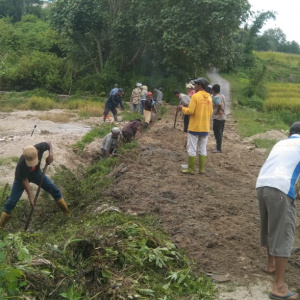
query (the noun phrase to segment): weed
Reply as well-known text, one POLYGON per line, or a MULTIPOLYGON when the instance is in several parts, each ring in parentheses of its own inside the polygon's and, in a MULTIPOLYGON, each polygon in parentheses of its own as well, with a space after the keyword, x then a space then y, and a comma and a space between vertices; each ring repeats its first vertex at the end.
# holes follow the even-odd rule
POLYGON ((68 114, 64 113, 59 113, 61 114, 44 114, 38 117, 41 120, 48 120, 57 123, 68 123, 70 119, 68 114))
POLYGON ((254 142, 256 147, 259 148, 266 148, 270 153, 270 151, 277 142, 277 140, 261 139, 255 139, 254 142))

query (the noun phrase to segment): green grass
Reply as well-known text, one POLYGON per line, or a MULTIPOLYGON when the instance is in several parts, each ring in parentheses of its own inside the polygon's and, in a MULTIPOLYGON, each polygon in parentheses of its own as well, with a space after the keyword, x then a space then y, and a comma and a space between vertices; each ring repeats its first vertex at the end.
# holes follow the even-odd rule
POLYGON ((80 141, 73 145, 74 147, 79 149, 80 151, 84 150, 84 149, 86 145, 91 143, 92 142, 97 138, 102 138, 111 131, 111 129, 116 125, 112 124, 106 123, 98 127, 93 128, 92 130, 82 137, 81 141, 80 141))
POLYGON ((249 108, 245 107, 239 107, 234 109, 233 114, 233 118, 237 120, 237 124, 238 124, 237 128, 240 135, 244 137, 249 137, 256 134, 265 132, 271 130, 288 130, 289 126, 284 123, 278 116, 278 114, 274 113, 259 112, 254 109, 249 108))
POLYGON ((9 165, 13 163, 16 163, 18 161, 19 157, 10 157, 6 158, 0 158, 0 166, 9 165))
POLYGON ((261 139, 256 139, 253 141, 256 147, 259 148, 263 148, 267 149, 268 152, 270 152, 270 151, 277 142, 277 140, 261 139))

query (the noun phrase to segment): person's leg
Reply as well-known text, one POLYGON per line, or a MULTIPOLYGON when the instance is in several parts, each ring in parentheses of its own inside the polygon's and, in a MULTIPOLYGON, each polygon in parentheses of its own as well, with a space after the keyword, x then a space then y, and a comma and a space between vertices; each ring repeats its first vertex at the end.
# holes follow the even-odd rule
POLYGON ((221 121, 214 119, 213 122, 213 130, 216 141, 216 149, 219 151, 221 151, 222 137, 222 121, 221 121))
POLYGON ((118 122, 117 113, 117 112, 116 108, 114 108, 110 110, 112 111, 115 122, 118 122))
MULTIPOLYGON (((50 179, 50 178, 45 175, 44 176, 43 181, 41 185, 41 188, 47 192, 52 196, 56 203, 64 214, 68 216, 71 214, 65 201, 60 191, 54 184, 50 179)), ((40 184, 41 180, 42 173, 41 170, 32 182, 38 185, 40 184)))
MULTIPOLYGON (((50 194, 56 202, 62 198, 62 195, 60 191, 54 184, 47 175, 44 175, 43 181, 41 187, 44 190, 50 194)), ((35 184, 39 186, 41 180, 42 174, 41 170, 37 175, 32 181, 35 184)))
POLYGON ((104 160, 106 159, 106 150, 103 148, 101 148, 101 155, 104 160))
POLYGON ((187 150, 188 152, 188 168, 186 169, 182 169, 181 172, 185 174, 194 174, 195 165, 196 159, 196 155, 197 143, 198 137, 194 135, 190 134, 188 134, 187 150))
POLYGON ((14 180, 11 193, 8 199, 3 206, 2 210, 9 215, 10 215, 12 210, 14 209, 23 193, 24 189, 22 182, 18 180, 14 180))
POLYGON ((109 109, 105 107, 103 115, 103 122, 107 121, 106 120, 106 118, 110 110, 111 109, 109 109))
MULTIPOLYGON (((273 295, 282 297, 292 293, 285 284, 284 279, 288 258, 290 257, 294 241, 296 216, 296 210, 295 201, 284 193, 274 188, 264 187, 263 190, 263 197, 268 214, 268 240, 267 240, 269 249, 268 258, 272 261, 272 256, 275 256, 275 276, 272 291, 273 295)), ((298 299, 298 294, 292 295, 286 298, 289 299, 298 299)))
POLYGON ((149 124, 151 120, 151 111, 144 110, 144 114, 145 122, 149 124))
POLYGON ((198 139, 197 146, 197 150, 199 157, 199 172, 200 174, 204 174, 205 172, 205 168, 207 155, 207 151, 206 146, 207 148, 208 135, 206 136, 199 136, 198 139))
POLYGON ((146 100, 141 100, 141 115, 144 115, 144 108, 146 100))
POLYGON ((264 187, 257 189, 257 196, 259 209, 260 219, 260 242, 261 246, 266 247, 267 251, 267 263, 266 267, 262 268, 263 271, 270 274, 275 272, 275 258, 274 256, 270 254, 269 250, 268 241, 268 210, 265 203, 264 194, 264 187))
POLYGON ((184 121, 183 119, 184 123, 184 132, 187 133, 189 122, 189 115, 184 115, 184 121))

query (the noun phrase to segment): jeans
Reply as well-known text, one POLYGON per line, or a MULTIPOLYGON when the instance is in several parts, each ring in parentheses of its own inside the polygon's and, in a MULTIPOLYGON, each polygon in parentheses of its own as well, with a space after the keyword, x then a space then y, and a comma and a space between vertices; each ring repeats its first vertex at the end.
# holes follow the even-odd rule
POLYGON ((218 151, 222 151, 222 141, 224 128, 225 124, 225 120, 218 120, 214 119, 213 122, 213 128, 214 134, 216 141, 216 147, 218 151))
POLYGON ((139 104, 132 104, 132 109, 135 113, 135 111, 138 112, 139 110, 139 104))
MULTIPOLYGON (((8 199, 5 203, 2 209, 2 210, 8 214, 11 214, 11 212, 16 206, 19 200, 23 193, 24 189, 23 185, 21 180, 16 180, 15 178, 13 185, 11 193, 8 199)), ((62 195, 60 191, 46 175, 45 175, 42 183, 41 188, 47 192, 50 193, 56 202, 61 199, 62 199, 62 195)), ((42 175, 41 169, 34 179, 33 179, 29 181, 35 184, 39 186, 42 175)))
POLYGON ((144 113, 144 110, 146 99, 145 100, 141 100, 141 115, 145 114, 144 113))

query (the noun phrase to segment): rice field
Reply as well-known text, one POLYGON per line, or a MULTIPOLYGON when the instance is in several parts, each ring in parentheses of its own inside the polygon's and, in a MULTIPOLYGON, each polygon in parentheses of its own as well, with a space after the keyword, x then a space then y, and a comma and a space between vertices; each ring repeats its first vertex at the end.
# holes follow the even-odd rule
POLYGON ((277 52, 273 52, 269 51, 267 52, 255 52, 255 56, 265 61, 268 61, 274 63, 279 63, 293 67, 295 67, 300 66, 300 55, 294 54, 289 54, 277 52))
POLYGON ((275 111, 288 110, 295 113, 300 113, 300 84, 296 84, 279 82, 277 83, 268 83, 265 85, 268 92, 268 95, 264 103, 264 109, 267 111, 275 111))

